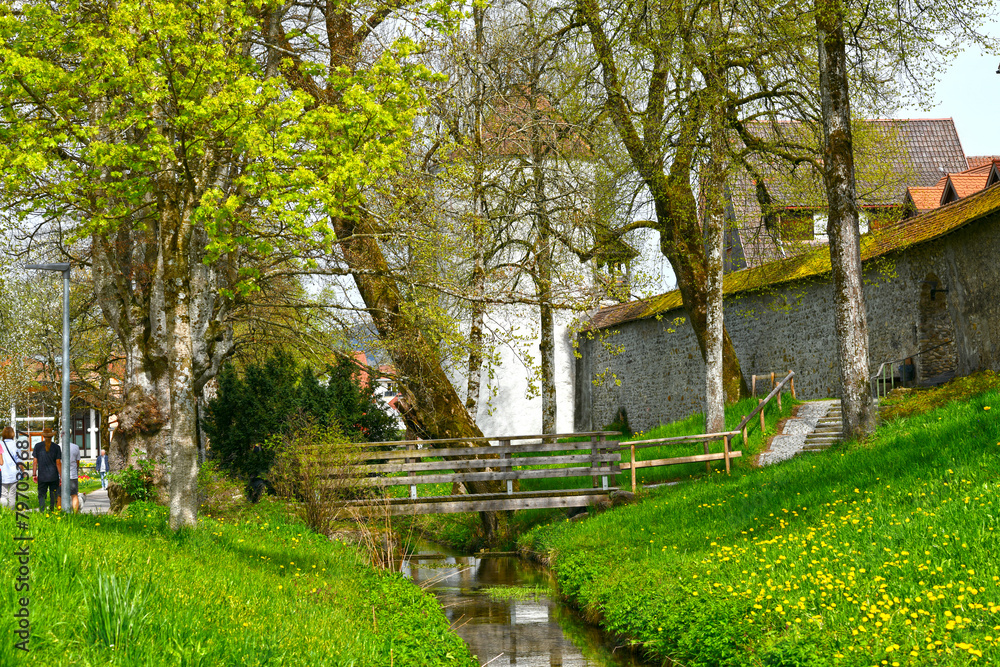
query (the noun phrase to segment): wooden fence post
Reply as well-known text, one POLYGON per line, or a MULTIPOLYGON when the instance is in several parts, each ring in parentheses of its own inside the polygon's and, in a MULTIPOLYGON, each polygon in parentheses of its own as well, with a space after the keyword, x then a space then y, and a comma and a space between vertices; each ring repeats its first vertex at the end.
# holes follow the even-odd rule
POLYGON ((780 418, 781 408, 781 391, 779 390, 776 397, 777 397, 777 403, 779 411, 779 416, 780 418))
POLYGON ((743 446, 746 447, 747 445, 748 431, 748 427, 745 422, 748 416, 743 415, 741 419, 741 423, 745 423, 742 430, 743 446))
MULTIPOLYGON (((513 479, 506 479, 507 494, 513 494, 513 479)), ((513 472, 513 466, 512 462, 509 464, 503 464, 500 469, 508 472, 513 472)), ((512 459, 512 453, 508 451, 502 454, 502 458, 506 460, 512 459)), ((499 443, 502 447, 510 445, 510 440, 500 440, 499 443)))
MULTIPOLYGON (((761 426, 762 434, 765 428, 765 424, 764 409, 761 409, 759 413, 761 426)), ((759 399, 758 405, 762 404, 764 399, 759 399)))
MULTIPOLYGON (((790 380, 790 388, 791 394, 793 399, 796 399, 795 384, 794 375, 793 375, 790 380)), ((791 372, 793 371, 789 370, 789 374, 793 373, 791 372)))
POLYGON ((636 464, 635 445, 630 443, 630 453, 631 465, 630 469, 631 477, 631 489, 633 494, 636 493, 636 464))
POLYGON ((771 371, 770 378, 771 384, 771 388, 772 390, 775 386, 775 373, 771 371))
MULTIPOLYGON (((608 447, 606 437, 602 434, 599 441, 600 445, 599 450, 602 454, 607 453, 608 447)), ((609 487, 608 475, 604 474, 602 477, 602 488, 606 491, 609 487)), ((607 462, 600 462, 610 468, 612 463, 609 461, 607 462)))
MULTIPOLYGON (((591 468, 593 469, 597 463, 595 459, 596 459, 598 452, 598 436, 591 436, 591 468)), ((597 475, 592 473, 592 488, 597 488, 598 486, 597 475)))
POLYGON ((752 376, 752 396, 755 397, 756 395, 756 381, 757 377, 754 373, 752 376))
MULTIPOLYGON (((416 499, 418 496, 417 491, 417 487, 415 484, 411 484, 409 488, 410 494, 410 499, 416 499)), ((405 460, 407 464, 415 463, 418 459, 413 459, 407 458, 405 460)), ((416 446, 413 444, 408 444, 406 447, 408 451, 412 451, 416 446)))
POLYGON ((727 476, 730 472, 730 451, 729 436, 723 436, 724 448, 724 455, 725 465, 727 476))
MULTIPOLYGON (((704 452, 707 456, 709 453, 709 445, 710 441, 706 438, 704 441, 704 452)), ((707 472, 711 472, 711 464, 710 460, 705 462, 707 472)))

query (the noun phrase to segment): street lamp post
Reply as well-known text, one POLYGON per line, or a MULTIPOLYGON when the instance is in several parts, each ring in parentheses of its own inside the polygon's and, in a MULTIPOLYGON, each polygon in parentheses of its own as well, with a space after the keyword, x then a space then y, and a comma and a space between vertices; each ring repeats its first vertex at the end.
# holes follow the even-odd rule
POLYGON ((62 410, 60 436, 61 458, 62 463, 61 480, 61 492, 62 508, 65 513, 71 512, 69 486, 70 449, 69 445, 70 417, 70 360, 69 356, 70 328, 70 309, 69 304, 70 282, 70 263, 54 263, 50 264, 36 264, 26 265, 25 269, 31 269, 63 272, 63 323, 62 346, 62 410))

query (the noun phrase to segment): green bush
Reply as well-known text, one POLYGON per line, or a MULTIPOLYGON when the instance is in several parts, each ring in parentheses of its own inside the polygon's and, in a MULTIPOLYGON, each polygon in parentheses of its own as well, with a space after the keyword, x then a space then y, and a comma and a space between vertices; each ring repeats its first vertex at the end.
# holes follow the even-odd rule
POLYGON ((351 359, 340 357, 336 363, 325 367, 323 383, 310 366, 301 366, 287 353, 279 351, 272 354, 263 365, 250 364, 242 375, 231 365, 224 366, 218 377, 219 389, 217 397, 208 402, 203 425, 211 441, 211 454, 222 469, 246 481, 266 476, 274 460, 275 450, 264 446, 270 437, 289 433, 295 416, 307 418, 324 427, 336 425, 347 439, 355 442, 393 440, 399 437, 394 420, 383 411, 375 395, 375 382, 361 385, 358 368, 351 359))
POLYGON ((128 497, 135 501, 144 501, 153 499, 155 495, 155 490, 153 486, 153 474, 155 466, 154 462, 144 457, 141 451, 137 460, 122 471, 108 474, 108 479, 112 482, 118 484, 128 497))

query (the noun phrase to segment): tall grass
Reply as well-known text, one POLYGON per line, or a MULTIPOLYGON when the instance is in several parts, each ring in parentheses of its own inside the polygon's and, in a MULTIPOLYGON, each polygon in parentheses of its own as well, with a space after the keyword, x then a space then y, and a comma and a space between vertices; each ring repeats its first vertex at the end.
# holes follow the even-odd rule
POLYGON ((127 652, 150 618, 150 613, 148 605, 149 591, 148 585, 144 590, 134 585, 131 575, 123 580, 114 573, 98 570, 93 587, 83 587, 89 612, 87 626, 88 635, 95 645, 127 652))
POLYGON ((686 665, 947 665, 994 664, 1000 660, 1000 560, 996 556, 997 533, 1000 529, 1000 416, 1000 392, 991 392, 882 425, 871 439, 758 470, 737 470, 731 478, 714 474, 678 487, 664 488, 639 505, 617 509, 579 524, 561 522, 542 527, 522 538, 522 545, 552 558, 561 590, 609 628, 638 642, 658 659, 669 658, 686 665))
MULTIPOLYGON (((168 529, 166 508, 142 503, 131 505, 126 516, 32 514, 30 614, 32 629, 29 654, 13 650, 11 612, 0 616, 0 665, 111 665, 121 667, 171 665, 354 665, 358 667, 389 665, 473 665, 466 646, 452 631, 436 600, 396 573, 375 571, 359 549, 311 532, 302 522, 287 518, 284 506, 267 500, 237 518, 201 519, 196 529, 174 533, 168 529)), ((13 582, 17 566, 15 558, 0 559, 0 577, 13 582)), ((16 609, 14 586, 5 586, 0 596, 0 609, 16 609)), ((14 534, 14 514, 0 511, 1 536, 14 534)))

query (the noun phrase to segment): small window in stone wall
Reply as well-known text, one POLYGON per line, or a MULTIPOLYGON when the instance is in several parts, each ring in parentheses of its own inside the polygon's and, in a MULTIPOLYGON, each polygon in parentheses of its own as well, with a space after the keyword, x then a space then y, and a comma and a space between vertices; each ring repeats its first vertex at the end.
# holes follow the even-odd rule
POLYGON ((919 310, 920 318, 920 332, 918 365, 920 378, 924 380, 955 372, 957 368, 957 348, 955 342, 955 332, 947 304, 948 289, 935 274, 929 273, 921 285, 919 310))
POLYGON ((780 212, 780 227, 782 240, 789 241, 808 241, 814 239, 814 220, 813 216, 815 211, 811 209, 788 209, 780 212))

